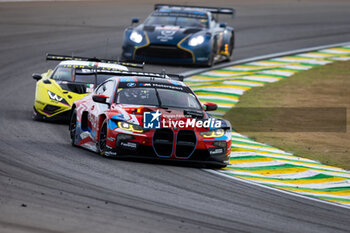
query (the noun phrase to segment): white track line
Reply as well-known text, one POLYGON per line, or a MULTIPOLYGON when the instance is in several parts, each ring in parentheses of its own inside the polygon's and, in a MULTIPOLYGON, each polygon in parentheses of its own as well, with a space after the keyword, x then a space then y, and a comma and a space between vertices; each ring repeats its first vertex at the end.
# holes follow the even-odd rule
POLYGON ((277 57, 281 57, 289 55, 293 55, 301 53, 309 52, 318 50, 327 49, 332 47, 347 46, 350 48, 350 42, 346 42, 342 43, 339 43, 327 45, 318 46, 307 48, 292 50, 278 53, 274 53, 266 55, 253 57, 235 61, 214 66, 210 68, 197 69, 190 71, 181 73, 181 75, 187 76, 191 76, 197 74, 207 72, 212 70, 217 69, 223 68, 235 65, 243 64, 251 62, 253 62, 261 60, 265 60, 277 57))
POLYGON ((231 179, 245 183, 251 184, 257 186, 272 190, 298 197, 305 199, 314 201, 326 204, 344 208, 349 209, 350 209, 350 206, 348 205, 343 204, 339 204, 335 202, 331 202, 320 199, 302 195, 295 192, 288 191, 276 188, 261 184, 253 182, 254 181, 247 180, 232 176, 219 172, 215 171, 217 170, 205 169, 201 169, 207 172, 225 177, 231 179))

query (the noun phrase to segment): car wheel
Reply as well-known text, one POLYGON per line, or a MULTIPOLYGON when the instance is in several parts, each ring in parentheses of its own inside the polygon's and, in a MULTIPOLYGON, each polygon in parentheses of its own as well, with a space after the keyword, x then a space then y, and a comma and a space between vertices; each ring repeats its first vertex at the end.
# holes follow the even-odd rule
POLYGON ((205 65, 208 67, 212 67, 214 62, 214 56, 212 52, 211 53, 211 54, 207 64, 205 65))
POLYGON ((216 51, 216 44, 214 41, 212 44, 211 51, 208 62, 207 62, 205 66, 208 67, 212 67, 214 63, 214 59, 216 51))
POLYGON ((108 122, 104 121, 101 127, 99 137, 98 143, 97 148, 98 146, 98 152, 103 156, 107 156, 105 155, 106 149, 107 133, 107 123, 108 122))
POLYGON ((75 110, 74 110, 71 116, 70 122, 69 124, 69 128, 71 140, 71 144, 74 146, 76 145, 75 143, 76 133, 76 129, 77 123, 76 125, 77 119, 77 115, 75 110))

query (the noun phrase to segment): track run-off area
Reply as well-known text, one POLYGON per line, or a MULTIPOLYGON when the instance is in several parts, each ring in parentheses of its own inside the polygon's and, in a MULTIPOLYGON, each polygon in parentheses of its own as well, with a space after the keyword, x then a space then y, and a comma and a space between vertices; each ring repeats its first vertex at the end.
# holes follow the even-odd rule
MULTIPOLYGON (((218 172, 268 186, 285 190, 328 201, 339 203, 350 208, 350 172, 340 168, 324 165, 319 162, 304 158, 298 157, 289 152, 286 152, 268 145, 254 141, 239 133, 233 131, 232 140, 230 165, 218 172)), ((240 97, 246 91, 252 88, 281 80, 290 77, 299 72, 331 63, 335 61, 345 61, 350 60, 350 43, 342 46, 332 47, 314 51, 256 61, 238 65, 230 66, 219 69, 212 70, 192 76, 186 79, 186 83, 191 87, 202 102, 214 102, 218 104, 218 111, 211 113, 220 117, 237 104, 240 97)))

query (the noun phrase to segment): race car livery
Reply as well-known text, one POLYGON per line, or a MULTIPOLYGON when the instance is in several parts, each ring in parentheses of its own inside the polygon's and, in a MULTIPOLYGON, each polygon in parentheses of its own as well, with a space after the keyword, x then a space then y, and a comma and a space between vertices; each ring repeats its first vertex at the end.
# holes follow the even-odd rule
MULTIPOLYGON (((218 23, 213 15, 224 14, 234 15, 235 10, 231 8, 220 8, 156 4, 154 12, 141 24, 135 27, 130 27, 125 30, 122 49, 123 49, 122 55, 125 59, 167 63, 194 64, 210 66, 219 61, 229 60, 233 57, 234 43, 234 28, 226 26, 226 23, 218 23)), ((132 23, 139 22, 138 18, 133 18, 132 23)))
POLYGON ((117 70, 126 71, 128 70, 127 66, 138 68, 144 67, 141 64, 125 63, 117 61, 94 58, 78 57, 55 55, 48 54, 46 58, 48 60, 61 60, 54 70, 48 70, 48 72, 41 74, 33 74, 33 78, 37 81, 33 111, 33 120, 69 120, 71 107, 74 101, 79 99, 85 96, 94 90, 95 87, 110 77, 112 76, 107 73, 102 75, 97 74, 94 70, 103 70, 110 71, 117 70))
POLYGON ((98 86, 94 92, 79 100, 74 102, 71 120, 69 128, 72 144, 80 146, 99 153, 104 156, 110 156, 120 158, 141 158, 177 161, 197 162, 217 166, 226 166, 231 146, 231 126, 228 121, 212 117, 207 111, 216 110, 217 104, 207 103, 202 106, 192 90, 181 81, 175 80, 169 77, 180 78, 176 76, 153 73, 126 72, 114 72, 116 76, 109 79, 98 86))

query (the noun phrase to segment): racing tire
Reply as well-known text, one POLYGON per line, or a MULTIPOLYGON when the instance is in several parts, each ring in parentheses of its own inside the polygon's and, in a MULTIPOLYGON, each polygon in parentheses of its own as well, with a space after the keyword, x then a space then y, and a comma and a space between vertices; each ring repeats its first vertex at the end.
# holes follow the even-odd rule
POLYGON ((76 125, 77 119, 77 114, 75 109, 72 113, 71 118, 69 124, 69 129, 70 133, 71 143, 73 146, 76 146, 75 142, 76 136, 76 129, 77 123, 76 125))
POLYGON ((211 51, 209 59, 205 66, 208 67, 212 67, 214 64, 214 60, 217 48, 217 45, 215 40, 214 40, 211 47, 211 51))
POLYGON ((98 152, 101 156, 106 157, 106 153, 107 145, 106 147, 107 137, 107 121, 105 120, 102 124, 100 131, 99 138, 97 145, 98 152))
POLYGON ((212 67, 214 62, 214 57, 213 52, 211 52, 210 57, 206 65, 204 66, 208 67, 212 67))
MULTIPOLYGON (((214 55, 213 48, 210 54, 209 60, 208 61, 205 65, 205 67, 212 67, 214 63, 214 55)), ((215 45, 212 45, 212 49, 214 46, 215 45)))

